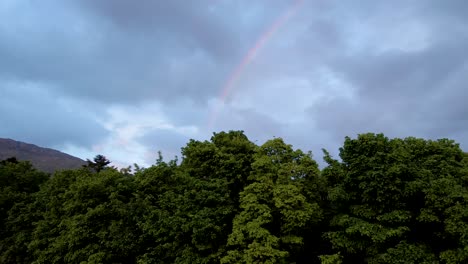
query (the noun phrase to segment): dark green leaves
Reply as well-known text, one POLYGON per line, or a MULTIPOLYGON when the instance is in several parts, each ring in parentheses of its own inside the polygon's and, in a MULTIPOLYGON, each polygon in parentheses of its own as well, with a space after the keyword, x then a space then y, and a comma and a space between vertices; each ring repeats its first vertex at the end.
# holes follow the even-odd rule
POLYGON ((277 137, 260 146, 255 145, 240 131, 215 133, 210 141, 190 141, 182 150, 182 160, 165 162, 161 154, 154 165, 148 168, 135 167, 135 173, 129 167, 118 170, 108 166, 110 162, 103 156, 97 156, 86 168, 58 172, 50 176, 37 171, 28 163, 11 159, 0 162, 0 263, 281 263, 321 263, 325 264, 352 263, 468 263, 468 156, 452 141, 446 139, 435 141, 414 138, 390 139, 381 134, 362 134, 355 139, 346 138, 340 153, 341 160, 335 160, 326 150, 324 158, 328 165, 320 171, 311 154, 296 150, 277 137))
POLYGON ((333 231, 326 232, 325 236, 332 242, 333 248, 341 253, 343 260, 374 263, 432 263, 442 261, 449 263, 461 263, 468 259, 462 253, 465 247, 463 227, 467 218, 463 216, 468 192, 463 180, 466 164, 462 163, 464 154, 454 142, 449 140, 429 141, 414 138, 400 139, 388 139, 382 135, 364 134, 355 139, 346 138, 344 145, 340 150, 342 162, 334 161, 328 158, 329 166, 324 171, 330 185, 329 196, 332 208, 338 209, 331 222, 333 231))

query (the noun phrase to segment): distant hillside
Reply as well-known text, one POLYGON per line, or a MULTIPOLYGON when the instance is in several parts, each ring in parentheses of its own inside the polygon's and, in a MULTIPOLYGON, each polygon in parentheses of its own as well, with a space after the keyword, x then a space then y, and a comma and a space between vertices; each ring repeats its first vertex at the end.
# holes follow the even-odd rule
POLYGON ((31 162, 37 169, 51 173, 58 170, 78 168, 87 163, 86 162, 78 158, 53 149, 39 147, 35 145, 9 139, 0 138, 0 161, 11 157, 15 157, 19 160, 26 160, 31 162))

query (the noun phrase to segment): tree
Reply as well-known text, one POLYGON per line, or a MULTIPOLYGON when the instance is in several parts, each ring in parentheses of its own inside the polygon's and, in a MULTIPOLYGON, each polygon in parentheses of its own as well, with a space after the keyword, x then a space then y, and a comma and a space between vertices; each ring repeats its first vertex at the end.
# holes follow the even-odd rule
POLYGON ((186 219, 183 215, 181 197, 186 187, 186 178, 182 177, 175 162, 166 163, 160 158, 156 164, 146 169, 137 171, 135 175, 137 203, 142 206, 142 213, 138 220, 137 225, 142 229, 142 247, 144 250, 138 258, 138 263, 174 263, 182 248, 189 238, 187 234, 186 219))
POLYGON ((4 160, 0 161, 0 165, 8 165, 9 163, 18 164, 19 162, 16 157, 12 157, 8 158, 4 160))
POLYGON ((322 211, 317 200, 309 200, 306 196, 306 182, 318 184, 318 170, 317 165, 312 159, 310 154, 305 154, 299 150, 294 151, 291 146, 286 144, 279 138, 267 142, 259 148, 255 156, 251 174, 249 178, 251 182, 240 194, 240 203, 241 211, 234 219, 234 224, 228 240, 229 251, 222 259, 221 263, 288 263, 296 261, 299 253, 304 245, 304 231, 308 225, 319 223, 322 218, 322 211))
POLYGON ((111 169, 103 170, 98 173, 92 173, 86 169, 70 171, 63 171, 55 175, 41 190, 38 194, 38 207, 43 210, 42 219, 37 222, 29 248, 35 259, 33 263, 135 263, 140 251, 140 241, 141 234, 137 225, 139 205, 134 202, 135 187, 132 176, 128 176, 111 169))
POLYGON ((19 162, 14 157, 0 162, 0 263, 30 263, 31 257, 27 250, 26 244, 31 240, 31 235, 33 231, 33 224, 37 217, 35 208, 31 206, 35 199, 35 194, 39 189, 40 185, 47 181, 49 177, 48 174, 35 170, 29 162, 23 161, 19 162))
POLYGON ((381 134, 362 134, 356 139, 346 138, 344 145, 340 150, 341 163, 326 156, 329 166, 323 171, 330 184, 329 198, 336 213, 332 220, 332 230, 326 233, 335 250, 335 255, 321 257, 324 261, 341 257, 344 263, 461 263, 467 261, 466 221, 467 217, 468 193, 466 187, 466 166, 463 162, 464 155, 457 144, 447 139, 433 141, 413 138, 401 139, 390 139, 381 134))
POLYGON ((219 263, 219 259, 225 252, 225 247, 232 225, 232 221, 238 209, 239 192, 245 185, 249 174, 255 147, 241 131, 231 131, 214 134, 210 141, 203 142, 192 140, 182 150, 182 161, 179 167, 176 161, 166 163, 162 162, 162 158, 158 159, 157 164, 136 176, 141 188, 140 197, 145 197, 145 203, 149 208, 142 224, 151 241, 158 241, 153 243, 151 252, 145 254, 145 261, 151 263, 156 259, 169 263, 219 263))
POLYGON ((105 156, 101 155, 97 155, 92 161, 88 159, 87 160, 87 165, 82 165, 85 167, 92 169, 96 172, 98 173, 102 170, 106 168, 111 162, 105 156))
POLYGON ((246 186, 251 170, 251 166, 256 147, 247 137, 242 131, 230 131, 226 132, 214 133, 210 143, 207 141, 203 142, 192 140, 182 149, 183 159, 181 166, 183 170, 193 177, 204 179, 224 179, 228 185, 230 196, 233 202, 238 206, 239 193, 246 186))
POLYGON ((390 139, 381 134, 363 134, 354 139, 347 137, 340 149, 340 159, 334 159, 326 150, 324 158, 328 165, 320 172, 310 152, 297 151, 278 137, 260 146, 255 145, 240 131, 214 133, 210 141, 190 140, 182 150, 182 160, 165 161, 160 153, 155 165, 143 169, 137 165, 119 170, 108 166, 110 162, 100 154, 83 169, 58 171, 53 176, 35 170, 30 163, 11 159, 0 161, 0 263, 196 263, 320 263, 324 264, 355 263, 468 263, 468 157, 454 141, 443 139, 434 141, 414 138, 390 139))

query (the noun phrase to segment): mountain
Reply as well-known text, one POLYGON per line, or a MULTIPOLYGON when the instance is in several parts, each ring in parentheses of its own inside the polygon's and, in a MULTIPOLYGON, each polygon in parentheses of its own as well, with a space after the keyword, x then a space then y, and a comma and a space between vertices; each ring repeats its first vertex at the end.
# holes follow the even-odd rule
POLYGON ((20 161, 26 160, 31 162, 33 166, 42 171, 53 173, 54 171, 66 169, 73 169, 83 167, 81 166, 87 163, 81 159, 53 149, 40 147, 35 145, 13 140, 11 139, 0 138, 0 161, 11 157, 15 157, 20 161))

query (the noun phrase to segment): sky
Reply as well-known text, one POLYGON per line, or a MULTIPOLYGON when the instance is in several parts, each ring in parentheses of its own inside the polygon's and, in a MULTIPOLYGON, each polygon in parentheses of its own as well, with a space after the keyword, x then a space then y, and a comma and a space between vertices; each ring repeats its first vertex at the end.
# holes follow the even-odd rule
POLYGON ((145 166, 153 164, 159 150, 168 159, 180 154, 180 150, 190 139, 209 140, 214 131, 243 130, 252 141, 259 144, 277 136, 303 151, 311 151, 318 162, 322 159, 322 147, 336 156, 345 136, 355 137, 362 132, 383 133, 390 137, 450 138, 458 142, 464 150, 468 147, 468 0, 397 0, 393 1, 307 0, 69 0, 0 0, 0 137, 9 138, 59 150, 84 159, 103 154, 120 167, 135 163, 145 166))

